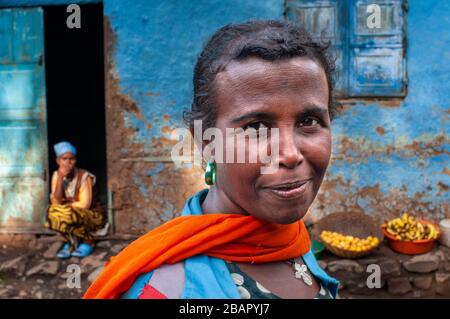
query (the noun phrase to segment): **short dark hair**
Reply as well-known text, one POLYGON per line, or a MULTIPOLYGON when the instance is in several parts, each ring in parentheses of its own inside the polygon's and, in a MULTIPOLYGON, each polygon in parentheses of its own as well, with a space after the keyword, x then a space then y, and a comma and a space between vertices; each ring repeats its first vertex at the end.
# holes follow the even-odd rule
POLYGON ((329 91, 329 102, 328 107, 331 120, 339 113, 339 105, 334 102, 332 94, 334 86, 333 75, 335 68, 335 60, 330 51, 329 43, 315 42, 306 30, 290 22, 269 20, 257 20, 239 24, 228 24, 220 29, 208 40, 196 62, 193 78, 193 99, 191 110, 183 112, 183 118, 186 124, 192 128, 195 120, 202 120, 203 129, 214 126, 217 113, 216 107, 211 94, 215 78, 218 73, 224 70, 227 64, 234 60, 242 60, 248 57, 258 57, 265 60, 272 61, 299 56, 308 57, 317 62, 325 70, 329 91))

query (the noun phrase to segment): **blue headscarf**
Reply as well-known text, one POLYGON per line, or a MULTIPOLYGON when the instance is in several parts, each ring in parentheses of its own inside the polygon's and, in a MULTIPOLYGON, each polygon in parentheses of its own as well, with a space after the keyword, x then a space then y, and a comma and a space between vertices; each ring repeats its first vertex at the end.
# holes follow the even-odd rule
POLYGON ((56 154, 57 158, 58 157, 65 153, 69 152, 75 155, 77 153, 75 148, 71 143, 64 141, 63 141, 54 145, 54 150, 56 154))

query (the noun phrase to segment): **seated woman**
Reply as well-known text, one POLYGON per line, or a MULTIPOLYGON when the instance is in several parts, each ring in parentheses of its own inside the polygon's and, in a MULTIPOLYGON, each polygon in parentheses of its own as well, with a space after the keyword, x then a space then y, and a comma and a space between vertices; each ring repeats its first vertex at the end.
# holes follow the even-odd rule
POLYGON ((47 226, 63 235, 66 241, 61 250, 57 253, 57 257, 64 259, 71 256, 80 257, 85 257, 92 253, 93 249, 93 241, 91 233, 103 227, 104 223, 104 213, 99 203, 94 197, 95 176, 87 171, 76 167, 76 150, 74 146, 67 142, 61 142, 53 146, 57 157, 58 170, 53 173, 51 184, 51 193, 50 197, 51 203, 47 215, 47 226))
MULTIPOLYGON (((254 21, 246 23, 226 26, 217 31, 207 43, 197 62, 194 72, 194 97, 191 111, 184 114, 192 132, 194 120, 202 120, 203 130, 214 126, 226 136, 226 128, 261 131, 265 128, 278 129, 279 136, 278 169, 270 174, 262 174, 262 160, 252 163, 225 163, 214 160, 216 154, 206 159, 205 183, 211 186, 188 199, 180 216, 149 232, 132 243, 119 254, 111 259, 101 274, 86 292, 83 298, 336 298, 339 282, 325 273, 318 264, 311 249, 311 241, 302 219, 316 196, 329 163, 331 152, 331 120, 338 110, 332 100, 332 74, 334 66, 327 52, 327 46, 314 42, 304 30, 285 22, 271 21, 254 21)), ((203 150, 210 142, 196 141, 197 146, 203 150)), ((233 154, 238 154, 236 145, 233 154)))

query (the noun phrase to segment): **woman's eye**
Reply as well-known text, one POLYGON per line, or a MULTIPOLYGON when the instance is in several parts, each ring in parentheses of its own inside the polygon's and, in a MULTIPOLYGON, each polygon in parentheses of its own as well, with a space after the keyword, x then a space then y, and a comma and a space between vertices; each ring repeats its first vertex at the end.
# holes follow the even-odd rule
POLYGON ((312 117, 307 117, 309 118, 306 118, 300 122, 300 126, 314 126, 320 123, 319 122, 317 119, 316 119, 312 117))
POLYGON ((247 125, 242 129, 247 130, 248 128, 252 128, 256 130, 257 132, 262 129, 267 129, 268 127, 262 122, 254 122, 256 123, 252 123, 247 125))

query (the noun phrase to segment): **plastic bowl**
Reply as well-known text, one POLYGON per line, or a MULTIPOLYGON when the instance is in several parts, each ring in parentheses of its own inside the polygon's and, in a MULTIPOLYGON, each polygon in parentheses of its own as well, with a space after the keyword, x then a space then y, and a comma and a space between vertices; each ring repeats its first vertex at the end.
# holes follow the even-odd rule
POLYGON ((404 254, 413 255, 426 253, 432 250, 434 241, 438 239, 440 235, 440 230, 438 226, 433 223, 423 220, 422 219, 421 223, 426 224, 432 224, 438 232, 438 235, 436 239, 432 239, 409 241, 399 240, 392 235, 387 232, 383 227, 382 229, 384 234, 387 239, 388 237, 388 243, 392 250, 404 254))
POLYGON ((325 248, 325 245, 318 241, 314 240, 312 240, 312 246, 313 252, 317 260, 320 257, 325 248))

